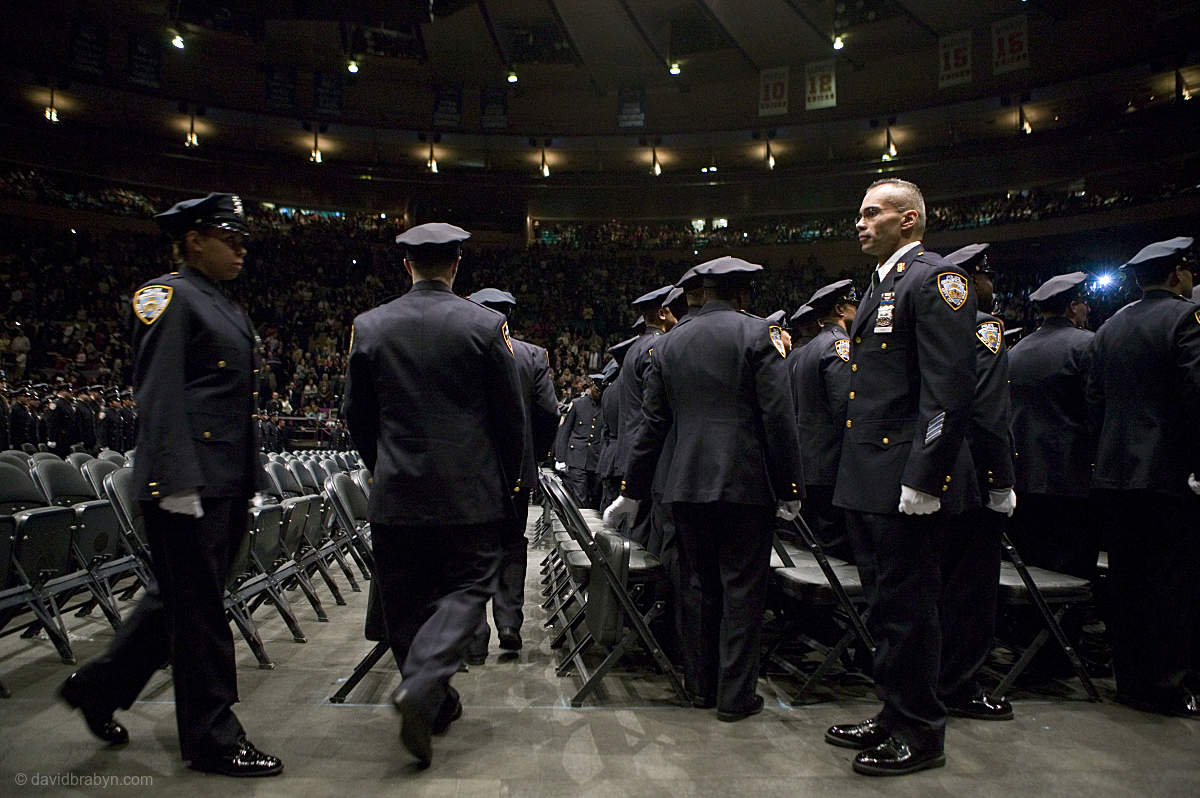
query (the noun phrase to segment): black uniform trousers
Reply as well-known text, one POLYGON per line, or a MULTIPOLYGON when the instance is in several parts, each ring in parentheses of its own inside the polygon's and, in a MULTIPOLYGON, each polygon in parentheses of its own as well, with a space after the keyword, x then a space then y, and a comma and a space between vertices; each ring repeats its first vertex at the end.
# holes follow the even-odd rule
POLYGON ((571 495, 579 507, 595 508, 591 498, 591 483, 589 479, 589 473, 585 469, 572 466, 568 466, 566 471, 563 475, 563 480, 571 495))
POLYGON ((942 640, 941 672, 939 688, 940 697, 946 702, 968 701, 982 695, 982 689, 976 678, 977 672, 987 659, 992 648, 995 629, 999 575, 1001 564, 1001 538, 1007 516, 985 508, 978 508, 949 519, 943 546, 941 571, 942 593, 939 611, 942 640))
POLYGON ((244 732, 231 707, 238 701, 236 670, 232 633, 224 609, 224 592, 233 560, 247 531, 247 498, 233 499, 202 499, 202 519, 160 510, 156 502, 141 502, 157 586, 149 589, 132 614, 124 621, 107 651, 81 668, 76 677, 105 709, 129 708, 156 670, 171 662, 180 748, 185 761, 235 750, 244 732))
POLYGON ((762 623, 769 580, 773 509, 765 507, 716 502, 708 503, 673 503, 672 507, 679 558, 680 579, 693 585, 700 601, 683 602, 684 665, 688 688, 695 697, 715 698, 718 711, 739 712, 752 708, 759 671, 762 623))
MULTIPOLYGON (((853 551, 846 532, 845 510, 833 505, 834 485, 806 485, 804 498, 801 514, 826 554, 853 563, 853 551)), ((792 527, 788 522, 787 527, 792 527)))
POLYGON ((387 638, 403 679, 399 689, 405 691, 427 725, 431 725, 449 695, 449 681, 459 667, 463 653, 476 630, 495 587, 496 574, 501 558, 501 540, 511 520, 474 525, 400 526, 372 523, 372 543, 387 638))
POLYGON ((938 692, 942 643, 940 617, 942 552, 946 519, 939 515, 911 516, 900 514, 878 514, 847 510, 846 523, 870 612, 869 625, 877 645, 873 663, 873 676, 883 707, 876 720, 888 732, 921 751, 942 751, 947 713, 938 692))
POLYGON ((1100 544, 1100 528, 1092 520, 1088 500, 1084 498, 1022 493, 1012 520, 1010 535, 1023 560, 1027 564, 1091 580, 1096 579, 1096 567, 1100 544))
MULTIPOLYGON (((497 570, 495 590, 492 599, 493 620, 497 630, 506 627, 521 629, 524 618, 524 590, 528 560, 528 541, 525 535, 530 503, 526 500, 514 502, 514 507, 517 517, 510 526, 506 527, 501 539, 501 560, 497 570)), ((487 623, 486 612, 481 615, 469 651, 482 655, 486 654, 490 641, 490 628, 487 623)))
POLYGON ((1094 492, 1096 507, 1104 524, 1104 538, 1109 556, 1109 585, 1113 647, 1113 666, 1118 692, 1136 699, 1154 702, 1170 698, 1186 681, 1194 641, 1197 586, 1200 582, 1200 534, 1197 529, 1197 501, 1143 490, 1094 492))

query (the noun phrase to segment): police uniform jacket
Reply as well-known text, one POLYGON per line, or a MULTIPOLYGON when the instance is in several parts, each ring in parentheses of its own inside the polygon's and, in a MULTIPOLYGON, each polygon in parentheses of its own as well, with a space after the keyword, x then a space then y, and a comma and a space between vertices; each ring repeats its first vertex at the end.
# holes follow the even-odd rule
POLYGON ((196 270, 186 267, 176 273, 166 274, 142 286, 133 296, 135 316, 132 338, 135 396, 139 410, 134 477, 139 499, 149 500, 196 488, 202 498, 241 498, 265 488, 267 478, 258 463, 258 430, 254 420, 256 375, 255 332, 245 311, 229 299, 215 283, 196 270))
POLYGON ((942 512, 955 513, 967 509, 967 492, 975 493, 972 468, 965 438, 971 414, 976 372, 975 340, 976 293, 962 269, 919 247, 907 253, 860 305, 851 329, 850 382, 834 504, 848 510, 881 514, 897 514, 902 484, 942 499, 942 512), (893 319, 890 326, 878 324, 881 304, 890 301, 893 319))
POLYGON ((1200 410, 1200 307, 1166 290, 1153 290, 1115 313, 1095 334, 1086 381, 1086 393, 1092 425, 1098 432, 1092 488, 1112 490, 1147 490, 1178 496, 1186 495, 1188 474, 1200 472, 1200 442, 1195 421, 1200 410))
POLYGON ((27 443, 33 444, 38 442, 37 435, 37 423, 35 415, 24 403, 18 401, 13 403, 10 415, 10 445, 14 448, 18 448, 27 443))
POLYGON ((651 357, 650 352, 664 331, 650 326, 629 348, 622 363, 616 383, 619 393, 619 421, 615 467, 618 473, 627 473, 627 464, 633 440, 642 419, 644 384, 651 357))
POLYGON ((371 521, 394 526, 437 526, 492 523, 514 518, 511 498, 518 487, 525 438, 523 400, 516 364, 503 315, 456 295, 441 281, 427 280, 416 283, 408 293, 355 318, 342 413, 356 447, 375 480, 368 509, 371 521))
POLYGON ((676 437, 663 489, 662 502, 725 503, 773 506, 776 501, 803 498, 802 466, 787 365, 781 339, 773 339, 773 328, 764 321, 737 310, 727 301, 712 300, 696 310, 668 336, 658 339, 646 377, 642 421, 632 448, 622 492, 633 499, 649 498, 657 460, 674 424, 676 437))
POLYGON ((525 411, 525 436, 520 476, 524 490, 530 490, 536 483, 537 464, 549 453, 554 441, 559 416, 557 395, 550 375, 548 353, 544 348, 510 337, 519 378, 525 411))
POLYGON ((573 401, 562 423, 562 434, 559 438, 555 459, 572 467, 584 470, 594 470, 599 459, 600 435, 600 406, 587 393, 573 401))
POLYGON ((968 440, 981 497, 986 495, 986 491, 1010 488, 1014 484, 1013 449, 1011 433, 1011 403, 1009 389, 1009 352, 1004 343, 1003 326, 998 318, 978 310, 976 316, 976 373, 974 403, 971 422, 968 431, 968 440))
POLYGON ((76 413, 69 398, 59 396, 52 399, 53 406, 46 415, 46 442, 54 442, 59 451, 68 450, 71 444, 79 442, 80 438, 78 434, 76 413))
POLYGON ((1018 494, 1034 494, 1086 498, 1090 483, 1094 444, 1088 424, 1084 391, 1085 371, 1089 349, 1094 333, 1077 328, 1064 317, 1051 317, 1012 348, 1009 354, 1010 385, 1012 402, 1012 430, 1015 448, 1015 487, 1018 494))
POLYGON ((598 473, 601 478, 620 478, 622 466, 617 465, 617 443, 620 422, 619 411, 619 390, 616 382, 611 382, 602 394, 600 404, 601 434, 601 443, 598 467, 598 473))
POLYGON ((849 387, 849 336, 840 324, 828 324, 807 344, 791 353, 788 359, 805 479, 807 485, 834 486, 836 479, 849 387))

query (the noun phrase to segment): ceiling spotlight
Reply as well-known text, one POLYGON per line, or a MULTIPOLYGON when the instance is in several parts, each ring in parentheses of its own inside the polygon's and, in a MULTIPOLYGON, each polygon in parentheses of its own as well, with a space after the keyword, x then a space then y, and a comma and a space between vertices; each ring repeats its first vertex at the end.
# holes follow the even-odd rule
POLYGON ((179 32, 172 30, 167 31, 173 35, 170 41, 171 45, 177 49, 181 50, 185 49, 185 42, 182 36, 179 32))
POLYGON ((59 123, 59 118, 55 104, 54 95, 55 91, 53 86, 51 85, 49 103, 44 109, 44 118, 51 123, 59 123))
POLYGON ((1018 111, 1018 128, 1020 132, 1027 135, 1032 133, 1033 131, 1032 127, 1024 111, 1023 105, 1020 105, 1018 111))
POLYGON ((656 147, 652 146, 652 173, 655 177, 661 175, 662 171, 661 165, 657 157, 656 147))
POLYGON ((674 76, 681 74, 681 68, 679 62, 672 62, 669 67, 669 73, 674 76))
POLYGON ((198 146, 198 137, 195 131, 195 115, 194 113, 189 116, 189 131, 185 139, 185 147, 192 148, 198 146))
POLYGON ((359 65, 357 60, 352 59, 347 62, 347 68, 348 72, 354 74, 358 73, 359 69, 359 65))
POLYGON ((548 178, 550 175, 550 170, 546 158, 545 148, 543 146, 541 156, 541 173, 544 178, 548 178))
POLYGON ((881 157, 881 160, 885 161, 889 161, 896 157, 898 153, 891 134, 889 125, 886 129, 886 146, 885 151, 881 157))
POLYGON ((843 36, 839 35, 836 35, 833 40, 833 46, 832 44, 834 50, 839 50, 843 49, 845 45, 843 36))
POLYGON ((322 163, 322 153, 319 147, 319 130, 314 127, 313 147, 310 151, 310 162, 318 165, 322 163))
POLYGON ((507 82, 513 84, 517 83, 519 80, 517 73, 512 69, 510 69, 507 74, 507 82))
POLYGON ((427 161, 427 167, 431 173, 436 174, 438 173, 438 166, 433 147, 433 143, 431 139, 429 151, 429 157, 427 161))
POLYGON ((768 170, 772 170, 775 168, 776 162, 771 146, 769 137, 766 144, 766 162, 768 170))

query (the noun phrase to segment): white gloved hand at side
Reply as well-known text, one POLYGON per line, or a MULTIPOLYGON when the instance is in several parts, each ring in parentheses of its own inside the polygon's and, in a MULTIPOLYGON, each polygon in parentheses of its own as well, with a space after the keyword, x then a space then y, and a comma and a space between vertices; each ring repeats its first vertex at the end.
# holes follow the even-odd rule
POLYGON ((631 525, 636 516, 640 505, 640 501, 623 496, 618 496, 605 510, 603 514, 603 522, 605 526, 616 529, 626 518, 631 525))
POLYGON ((269 496, 265 493, 260 491, 255 493, 250 502, 250 506, 257 508, 265 506, 268 504, 272 503, 269 496))
POLYGON ((789 522, 793 520, 799 515, 801 507, 801 500, 791 500, 787 501, 777 501, 776 517, 789 522))
POLYGON ((937 512, 941 507, 940 498, 923 492, 906 485, 902 485, 898 509, 900 513, 911 515, 927 515, 937 512))
POLYGON ((556 472, 565 473, 568 468, 566 463, 561 461, 555 461, 554 468, 556 472))
POLYGON ((191 516, 198 519, 204 515, 199 495, 197 489, 186 489, 161 498, 159 502, 160 508, 169 512, 191 516))
POLYGON ((1189 475, 1188 480, 1188 488, 1195 494, 1200 495, 1200 481, 1196 480, 1196 476, 1194 473, 1189 475))
POLYGON ((1004 514, 1010 518, 1013 514, 1018 501, 1015 492, 1012 488, 998 490, 992 489, 988 490, 988 496, 986 504, 987 509, 1004 514))

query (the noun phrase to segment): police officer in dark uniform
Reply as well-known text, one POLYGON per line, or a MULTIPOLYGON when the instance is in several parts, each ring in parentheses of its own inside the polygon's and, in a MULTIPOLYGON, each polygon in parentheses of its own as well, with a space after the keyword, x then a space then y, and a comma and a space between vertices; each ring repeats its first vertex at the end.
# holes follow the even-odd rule
POLYGON ((11 448, 10 431, 10 393, 6 382, 0 378, 0 450, 7 450, 11 448))
POLYGON ((945 260, 965 270, 971 276, 977 297, 975 328, 976 371, 974 404, 967 436, 980 495, 987 504, 950 518, 942 556, 942 598, 939 608, 942 636, 940 695, 949 715, 984 720, 1007 720, 1013 717, 1012 705, 1005 698, 986 695, 976 676, 990 654, 994 635, 1001 556, 1001 536, 1015 506, 1008 359, 1001 320, 989 313, 993 306, 995 275, 989 268, 986 251, 989 244, 971 244, 947 255, 945 260))
POLYGON ((763 267, 726 256, 699 266, 706 301, 669 335, 658 339, 646 377, 643 420, 632 446, 622 495, 604 512, 605 522, 612 525, 637 513, 638 505, 648 500, 660 455, 674 426, 675 441, 663 487, 662 502, 672 510, 682 579, 698 584, 701 599, 686 606, 684 637, 685 672, 695 707, 717 707, 719 720, 733 722, 762 711, 763 701, 756 693, 762 620, 769 577, 773 516, 793 520, 799 512, 803 486, 802 469, 781 329, 738 309, 745 306, 751 278, 763 267))
POLYGON ((1089 517, 1088 495, 1095 444, 1088 420, 1084 389, 1087 362, 1093 333, 1086 329, 1088 307, 1082 291, 1089 274, 1083 271, 1053 276, 1029 295, 1043 319, 1041 325, 1012 348, 1010 355, 1010 383, 1013 411, 1015 487, 1021 501, 1014 514, 1010 534, 1025 563, 1087 579, 1095 578, 1100 543, 1099 530, 1089 517))
POLYGON ((624 463, 618 460, 618 443, 620 427, 620 415, 619 411, 620 393, 617 384, 620 374, 620 369, 626 354, 637 338, 632 337, 613 345, 606 350, 611 357, 614 365, 612 373, 608 378, 608 385, 601 398, 602 443, 598 467, 598 473, 601 485, 601 507, 607 507, 619 495, 620 483, 624 476, 624 463))
POLYGON ((76 415, 69 391, 64 387, 50 396, 45 416, 46 430, 46 442, 50 450, 62 457, 71 452, 71 445, 79 440, 76 415))
POLYGON ((563 473, 564 481, 580 507, 595 508, 594 484, 601 443, 601 407, 603 374, 596 373, 588 375, 591 382, 588 391, 571 402, 566 414, 562 416, 558 434, 555 441, 555 469, 563 473))
POLYGON ((450 224, 434 223, 416 226, 396 238, 406 249, 404 264, 414 280, 411 291, 355 318, 342 412, 361 458, 374 475, 369 507, 376 573, 389 643, 404 680, 391 699, 401 716, 401 742, 424 766, 432 760, 431 733, 444 731, 463 709, 450 683, 493 591, 504 538, 513 528, 517 514, 512 497, 527 503, 521 471, 525 443, 524 398, 505 317, 451 292, 467 232, 450 224))
POLYGON ((32 388, 27 387, 20 392, 13 403, 10 412, 10 443, 13 448, 18 449, 28 444, 37 444, 37 424, 35 412, 31 407, 34 397, 32 388))
POLYGON ((1181 237, 1148 245, 1122 267, 1142 287, 1142 298, 1120 309, 1094 336, 1085 389, 1093 427, 1098 431, 1092 487, 1108 550, 1114 670, 1119 700, 1149 711, 1200 719, 1200 686, 1188 683, 1197 586, 1200 581, 1200 535, 1195 494, 1200 494, 1200 437, 1195 421, 1200 415, 1200 307, 1190 301, 1194 261, 1193 238, 1181 237))
POLYGON ((113 388, 106 396, 106 406, 102 407, 98 413, 98 428, 97 437, 99 446, 121 452, 125 451, 121 434, 120 402, 118 392, 113 388))
MULTIPOLYGON (((646 327, 627 352, 615 386, 619 392, 619 429, 615 457, 622 470, 626 470, 633 439, 642 418, 642 398, 645 375, 650 363, 650 351, 656 344, 657 338, 671 329, 677 321, 668 308, 662 305, 675 286, 666 285, 636 298, 631 304, 642 316, 646 327)), ((631 539, 643 545, 648 543, 653 532, 652 508, 648 502, 630 522, 627 534, 631 539)))
POLYGON ((946 710, 939 696, 941 561, 945 519, 977 504, 978 497, 966 442, 975 382, 975 293, 964 270, 925 250, 920 241, 927 220, 920 190, 907 180, 889 179, 872 184, 862 202, 856 226, 862 252, 875 256, 878 262, 851 329, 850 380, 844 433, 834 503, 847 511, 847 527, 870 610, 869 622, 878 644, 872 669, 883 711, 865 722, 834 726, 825 733, 827 743, 861 750, 854 762, 854 771, 867 775, 898 775, 943 765, 946 710))
MULTIPOLYGON (((524 588, 528 562, 526 530, 529 507, 529 493, 537 483, 537 465, 549 455, 558 421, 557 397, 550 372, 548 352, 542 347, 518 339, 509 335, 518 372, 524 407, 524 443, 519 491, 513 497, 515 516, 501 541, 503 552, 492 606, 499 646, 506 651, 516 651, 522 648, 521 630, 523 623, 524 588)), ((517 306, 512 293, 485 287, 468 298, 509 318, 517 306)), ((467 654, 468 664, 481 664, 485 660, 491 631, 483 616, 467 654)))
POLYGON ((802 515, 828 553, 848 561, 854 559, 845 532, 844 511, 832 504, 848 397, 850 344, 847 330, 855 315, 859 298, 849 279, 834 282, 817 289, 807 303, 820 323, 820 332, 809 342, 792 353, 788 359, 805 479, 805 504, 802 515))
POLYGON ((128 733, 111 716, 116 707, 129 708, 154 671, 171 661, 181 752, 193 769, 235 776, 271 776, 283 770, 279 758, 260 752, 248 740, 231 706, 238 700, 233 641, 223 602, 230 566, 247 531, 247 503, 266 481, 257 461, 258 438, 253 419, 256 377, 255 332, 245 311, 225 295, 217 283, 235 278, 241 273, 248 231, 240 198, 231 194, 213 194, 182 202, 155 218, 175 240, 181 269, 146 283, 134 293, 132 348, 138 405, 143 415, 133 470, 157 583, 118 631, 110 650, 76 672, 62 685, 61 696, 71 705, 81 709, 91 731, 110 743, 125 743, 128 733))
POLYGON ((128 388, 121 392, 122 404, 120 414, 122 422, 122 439, 125 449, 131 449, 135 447, 138 435, 138 414, 132 389, 128 388))

